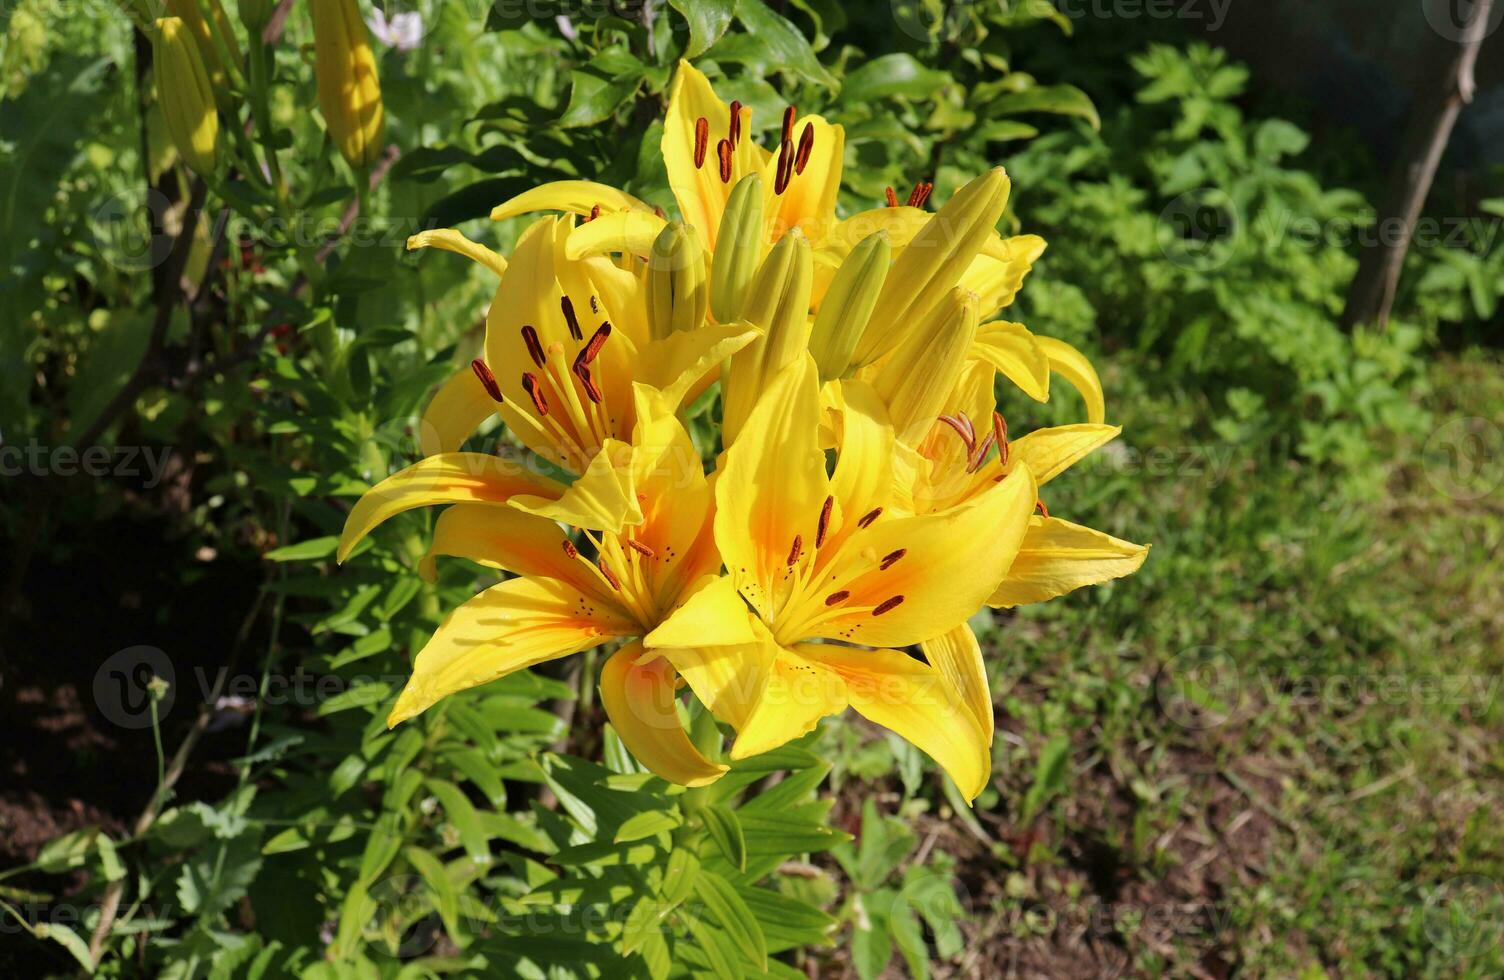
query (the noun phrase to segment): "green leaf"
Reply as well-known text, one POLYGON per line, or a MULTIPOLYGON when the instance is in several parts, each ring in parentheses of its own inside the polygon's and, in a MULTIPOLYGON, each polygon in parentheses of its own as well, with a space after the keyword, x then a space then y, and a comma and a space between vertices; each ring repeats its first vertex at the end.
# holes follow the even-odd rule
POLYGON ((762 971, 766 972, 767 953, 765 936, 756 918, 733 886, 719 875, 702 869, 696 880, 694 890, 696 896, 738 949, 762 971))
POLYGON ((745 871, 747 866, 746 840, 740 824, 734 812, 728 808, 720 805, 711 805, 700 811, 700 816, 705 829, 730 863, 739 871, 745 871))
POLYGON ((727 29, 735 11, 735 0, 669 0, 671 6, 683 16, 688 24, 690 36, 689 43, 684 53, 685 58, 696 58, 718 41, 727 29))
POLYGON ((617 108, 634 95, 642 80, 641 74, 613 77, 578 70, 571 72, 572 84, 569 102, 564 112, 556 122, 560 127, 567 128, 599 124, 611 116, 617 108))
POLYGON ((454 826, 469 857, 482 866, 489 864, 492 859, 489 846, 489 839, 473 805, 460 787, 446 780, 429 778, 425 783, 429 791, 437 798, 444 809, 446 819, 454 826))
POLYGON ((624 843, 643 839, 673 830, 682 824, 682 819, 675 810, 651 810, 637 814, 623 822, 617 830, 613 838, 615 843, 624 843))
POLYGON ((841 88, 840 101, 847 103, 875 100, 896 96, 915 99, 929 99, 940 89, 951 83, 952 77, 946 72, 926 67, 911 55, 904 53, 892 53, 866 62, 846 76, 841 88))
POLYGON ((1087 120, 1094 129, 1100 129, 1101 123, 1096 109, 1089 96, 1074 85, 1058 85, 1033 87, 1020 92, 1005 94, 996 99, 989 108, 988 115, 1009 115, 1026 112, 1040 112, 1076 116, 1087 120))
POLYGON ((819 62, 812 47, 797 28, 786 19, 766 6, 761 0, 736 0, 736 16, 752 38, 761 48, 767 59, 765 65, 773 70, 788 70, 811 82, 834 91, 840 90, 840 83, 819 62))
POLYGON ((1068 735, 1057 735, 1048 742, 1041 751, 1035 770, 1034 780, 1024 798, 1020 820, 1024 824, 1030 823, 1044 804, 1065 788, 1068 776, 1071 743, 1068 735))
POLYGON ((695 944, 704 955, 711 972, 718 980, 742 980, 742 972, 735 964, 735 952, 724 935, 701 921, 693 915, 686 915, 683 920, 695 944))
POLYGON ((264 557, 269 560, 278 562, 314 560, 324 558, 334 554, 339 540, 338 536, 327 536, 307 540, 279 548, 267 553, 264 557))
POLYGON ((452 940, 462 948, 465 944, 465 938, 459 926, 459 895, 442 862, 428 851, 415 847, 408 847, 404 852, 408 861, 423 879, 434 899, 436 908, 452 940))
POLYGON ((92 975, 94 971, 94 963, 87 944, 79 934, 69 927, 60 923, 43 922, 36 925, 33 935, 40 939, 51 939, 65 948, 78 962, 88 974, 92 975))

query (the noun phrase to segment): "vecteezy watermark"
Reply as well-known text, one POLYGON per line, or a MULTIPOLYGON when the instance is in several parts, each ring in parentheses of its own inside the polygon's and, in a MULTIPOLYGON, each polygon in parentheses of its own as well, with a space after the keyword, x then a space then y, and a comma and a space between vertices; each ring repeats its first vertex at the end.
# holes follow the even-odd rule
POLYGON ((918 40, 953 36, 965 23, 988 16, 1058 20, 1064 18, 1073 21, 1092 19, 1134 21, 1149 20, 1181 20, 1205 26, 1208 31, 1218 31, 1225 23, 1233 0, 890 0, 891 11, 900 30, 918 40))
POLYGON ((1481 36, 1485 38, 1493 34, 1504 20, 1504 4, 1493 2, 1485 24, 1477 24, 1482 6, 1481 0, 1420 0, 1425 19, 1436 33, 1447 40, 1460 43, 1475 31, 1481 30, 1481 36))
POLYGON ((1424 470, 1430 483, 1440 493, 1457 501, 1476 501, 1496 492, 1504 482, 1504 429, 1489 419, 1478 417, 1463 417, 1449 420, 1437 428, 1427 440, 1423 453, 1424 470))
POLYGON ((1446 880, 1427 897, 1423 914, 1424 930, 1437 951, 1448 959, 1465 959, 1475 957, 1498 945, 1504 937, 1504 888, 1494 879, 1480 875, 1469 875, 1446 880))
POLYGON ((69 446, 46 446, 33 437, 26 445, 0 445, 0 477, 16 477, 21 475, 70 477, 82 475, 94 477, 145 477, 143 489, 152 490, 161 482, 172 452, 166 447, 136 446, 94 446, 81 448, 69 446))
POLYGON ((1226 652, 1216 647, 1200 646, 1183 651, 1161 666, 1153 681, 1155 700, 1163 714, 1182 727, 1192 730, 1204 730, 1218 727, 1242 715, 1248 703, 1242 672, 1234 659, 1226 652))
POLYGON ((159 722, 171 709, 176 696, 175 672, 171 659, 160 649, 146 644, 120 650, 106 659, 97 669, 93 684, 94 701, 104 717, 121 728, 136 730, 152 727, 154 716, 159 722))

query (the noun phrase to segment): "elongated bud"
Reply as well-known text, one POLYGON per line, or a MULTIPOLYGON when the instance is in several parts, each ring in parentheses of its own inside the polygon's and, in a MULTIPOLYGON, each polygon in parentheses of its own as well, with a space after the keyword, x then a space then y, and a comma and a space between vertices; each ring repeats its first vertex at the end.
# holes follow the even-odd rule
POLYGON ((869 322, 888 274, 892 251, 887 232, 880 230, 861 241, 842 263, 828 289, 815 319, 810 341, 810 349, 819 367, 822 381, 843 377, 846 373, 853 353, 869 322))
POLYGON ((259 34, 263 32, 277 6, 276 0, 239 0, 237 7, 241 20, 247 31, 253 34, 259 34))
POLYGON ((651 334, 654 339, 664 338, 676 331, 695 330, 704 323, 710 302, 710 289, 706 272, 705 251, 700 237, 693 227, 674 221, 665 226, 654 242, 648 264, 648 311, 651 334))
POLYGON ((169 135, 186 165, 202 176, 213 177, 217 163, 218 119, 207 72, 198 46, 189 29, 179 17, 168 17, 157 20, 153 43, 153 59, 158 94, 169 135))
POLYGON ((963 186, 920 230, 896 260, 882 290, 875 313, 852 358, 857 367, 869 365, 899 345, 906 332, 925 319, 957 283, 993 233, 1007 203, 1010 182, 1002 168, 996 168, 963 186))
POLYGON ((384 113, 375 59, 370 46, 367 30, 354 0, 310 0, 315 38, 315 73, 319 103, 331 140, 354 169, 365 169, 374 162, 380 152, 384 126, 384 113))
POLYGON ((710 307, 719 323, 728 323, 741 319, 746 293, 756 273, 763 252, 763 190, 761 178, 755 173, 742 178, 733 189, 723 213, 711 270, 710 307))
POLYGON ((942 299, 927 318, 907 334, 902 344, 882 365, 873 381, 873 387, 887 405, 895 432, 900 441, 912 446, 924 438, 941 414, 965 367, 966 357, 975 337, 978 320, 978 296, 959 287, 942 299))
POLYGON ((207 0, 209 15, 213 20, 212 27, 197 0, 166 0, 165 6, 168 16, 180 19, 197 42, 213 95, 220 109, 230 113, 234 109, 236 100, 229 84, 231 69, 237 74, 243 67, 243 57, 230 22, 219 0, 207 0))
POLYGON ((747 294, 742 319, 764 329, 764 334, 733 357, 724 383, 723 414, 723 437, 725 444, 730 445, 759 396, 781 369, 807 353, 810 331, 808 308, 813 281, 813 262, 810 246, 802 230, 796 228, 789 231, 772 249, 747 294))

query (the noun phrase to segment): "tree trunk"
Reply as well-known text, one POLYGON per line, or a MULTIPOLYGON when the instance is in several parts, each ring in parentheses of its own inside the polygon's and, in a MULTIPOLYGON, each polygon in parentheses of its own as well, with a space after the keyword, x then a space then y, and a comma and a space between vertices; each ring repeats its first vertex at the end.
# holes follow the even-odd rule
POLYGON ((1409 112, 1411 117, 1391 186, 1377 214, 1376 242, 1363 252, 1342 319, 1345 329, 1367 324, 1387 325, 1405 258, 1423 208, 1461 109, 1472 101, 1475 91, 1474 70, 1481 44, 1490 31, 1494 0, 1460 0, 1467 20, 1455 39, 1443 37, 1441 71, 1436 87, 1420 89, 1409 112))

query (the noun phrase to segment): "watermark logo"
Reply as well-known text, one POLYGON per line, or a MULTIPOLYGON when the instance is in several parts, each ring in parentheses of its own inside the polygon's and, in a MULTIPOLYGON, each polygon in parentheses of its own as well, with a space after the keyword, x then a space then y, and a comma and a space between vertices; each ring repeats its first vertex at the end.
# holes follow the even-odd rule
POLYGON ((1162 666, 1154 679, 1154 698, 1163 714, 1182 727, 1192 730, 1206 730, 1220 726, 1239 717, 1247 703, 1242 672, 1234 659, 1219 647, 1202 646, 1184 650, 1162 666))
POLYGON ((1504 937, 1504 890, 1497 881, 1482 875, 1471 875, 1454 878, 1442 883, 1427 899, 1423 913, 1423 923, 1426 934, 1438 951, 1449 958, 1460 959, 1475 957, 1498 945, 1504 937))
POLYGON ((160 649, 146 644, 120 650, 101 663, 94 678, 93 691, 95 702, 101 712, 110 722, 124 729, 137 730, 151 727, 153 722, 152 702, 156 701, 155 718, 164 718, 172 707, 176 691, 175 672, 171 659, 160 649))
POLYGON ((1200 188, 1180 195, 1170 202, 1161 213, 1158 228, 1159 245, 1164 256, 1176 265, 1197 271, 1210 272, 1222 267, 1231 259, 1243 224, 1240 210, 1229 194, 1217 188, 1200 188))
POLYGON ((162 229, 172 203, 156 187, 140 191, 126 191, 113 195, 98 205, 91 214, 89 224, 96 248, 103 259, 111 265, 128 272, 140 272, 155 268, 167 259, 172 246, 173 237, 162 229))
POLYGON ((1487 22, 1481 26, 1476 24, 1486 4, 1481 0, 1421 0, 1425 18, 1433 30, 1444 39, 1459 43, 1468 38, 1471 32, 1480 29, 1484 38, 1492 35, 1504 20, 1504 4, 1493 2, 1486 14, 1487 22))
POLYGON ((1504 429, 1489 419, 1478 417, 1454 418, 1440 426, 1428 438, 1423 452, 1424 470, 1431 485, 1442 495, 1460 501, 1475 501, 1493 494, 1504 482, 1504 429))

